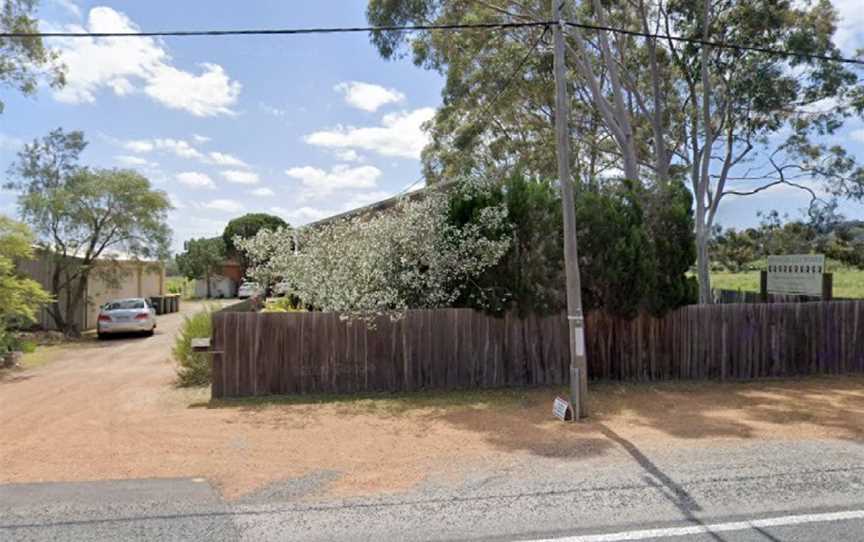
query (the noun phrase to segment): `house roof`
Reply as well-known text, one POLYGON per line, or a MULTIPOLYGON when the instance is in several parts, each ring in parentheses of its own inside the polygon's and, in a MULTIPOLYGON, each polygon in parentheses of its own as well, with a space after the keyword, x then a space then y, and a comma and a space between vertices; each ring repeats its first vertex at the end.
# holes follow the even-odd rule
POLYGON ((405 193, 401 193, 386 199, 361 207, 344 212, 308 224, 304 227, 316 227, 341 220, 348 219, 369 214, 374 214, 392 207, 402 200, 413 200, 422 198, 432 192, 449 190, 458 184, 460 180, 450 180, 443 182, 437 183, 417 190, 405 193))

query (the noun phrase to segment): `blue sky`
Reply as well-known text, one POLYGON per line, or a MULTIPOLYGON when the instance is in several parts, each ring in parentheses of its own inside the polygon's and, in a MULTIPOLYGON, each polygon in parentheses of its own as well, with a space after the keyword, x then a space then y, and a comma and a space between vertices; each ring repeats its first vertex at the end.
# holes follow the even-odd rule
MULTIPOLYGON (((5 89, 1 94, 7 108, 0 117, 0 166, 5 170, 21 144, 58 127, 83 130, 90 144, 81 161, 92 166, 137 168, 171 196, 176 208, 169 217, 178 249, 186 238, 218 235, 229 218, 255 211, 274 213, 297 225, 387 197, 415 182, 420 176, 419 152, 426 139, 419 126, 440 104, 441 76, 415 67, 409 60, 388 62, 381 59, 364 34, 305 36, 138 39, 56 41, 69 68, 69 85, 58 93, 44 87, 35 98, 26 98, 5 89)), ((365 25, 365 0, 329 0, 325 2, 254 1, 194 0, 174 1, 105 1, 41 0, 42 30, 66 28, 100 31, 365 25)), ((729 199, 719 212, 723 225, 749 225, 756 222, 756 211, 776 208, 796 216, 807 200, 795 191, 781 189, 751 198, 729 199)), ((864 45, 864 16, 855 7, 856 0, 835 1, 845 18, 838 38, 846 50, 864 45)), ((864 123, 855 121, 841 137, 853 152, 864 158, 864 123)), ((15 215, 14 194, 0 192, 0 212, 15 215)), ((849 217, 864 218, 864 205, 847 203, 842 209, 849 217)))

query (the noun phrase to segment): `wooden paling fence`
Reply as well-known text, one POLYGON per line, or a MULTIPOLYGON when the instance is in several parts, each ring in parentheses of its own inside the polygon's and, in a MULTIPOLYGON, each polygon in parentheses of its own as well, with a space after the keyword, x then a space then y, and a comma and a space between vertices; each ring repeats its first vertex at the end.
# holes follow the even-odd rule
MULTIPOLYGON (((761 303, 763 300, 760 292, 755 291, 720 289, 715 289, 712 291, 715 302, 723 304, 728 303, 761 303)), ((816 302, 821 301, 819 297, 813 296, 786 294, 768 294, 766 301, 770 303, 779 303, 816 302)))
MULTIPOLYGON (((401 319, 378 318, 371 327, 362 321, 346 321, 331 313, 258 313, 226 312, 214 314, 213 350, 213 375, 212 394, 216 398, 274 394, 343 393, 561 385, 568 380, 567 330, 564 315, 495 318, 469 309, 411 310, 401 319)), ((732 379, 864 372, 864 300, 818 303, 737 304, 684 307, 659 318, 643 315, 627 321, 599 313, 590 313, 586 319, 589 377, 596 380, 732 379)))

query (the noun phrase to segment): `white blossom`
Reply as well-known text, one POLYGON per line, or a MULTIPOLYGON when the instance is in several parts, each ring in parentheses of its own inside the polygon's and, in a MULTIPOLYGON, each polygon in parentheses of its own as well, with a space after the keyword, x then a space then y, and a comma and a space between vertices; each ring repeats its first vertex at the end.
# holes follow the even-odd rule
POLYGON ((413 201, 403 200, 394 207, 377 215, 340 220, 313 228, 298 230, 282 229, 274 231, 262 230, 253 238, 235 241, 254 263, 249 273, 259 282, 272 284, 280 281, 287 293, 298 297, 302 303, 322 311, 337 312, 347 316, 367 316, 385 313, 398 314, 409 308, 435 308, 451 306, 459 297, 467 283, 498 262, 507 251, 511 240, 506 236, 487 237, 484 232, 501 231, 508 225, 506 208, 502 206, 484 208, 476 220, 460 228, 448 222, 448 200, 444 194, 430 194, 422 199, 413 201), (299 250, 295 251, 295 235, 299 250))

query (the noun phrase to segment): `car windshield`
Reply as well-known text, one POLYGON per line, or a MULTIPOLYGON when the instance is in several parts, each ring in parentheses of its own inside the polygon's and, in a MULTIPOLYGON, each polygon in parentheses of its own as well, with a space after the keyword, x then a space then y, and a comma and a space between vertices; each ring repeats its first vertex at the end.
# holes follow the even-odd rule
POLYGON ((120 310, 137 309, 141 309, 145 308, 144 301, 139 299, 135 299, 131 300, 126 300, 116 301, 108 304, 106 308, 107 311, 120 310))

